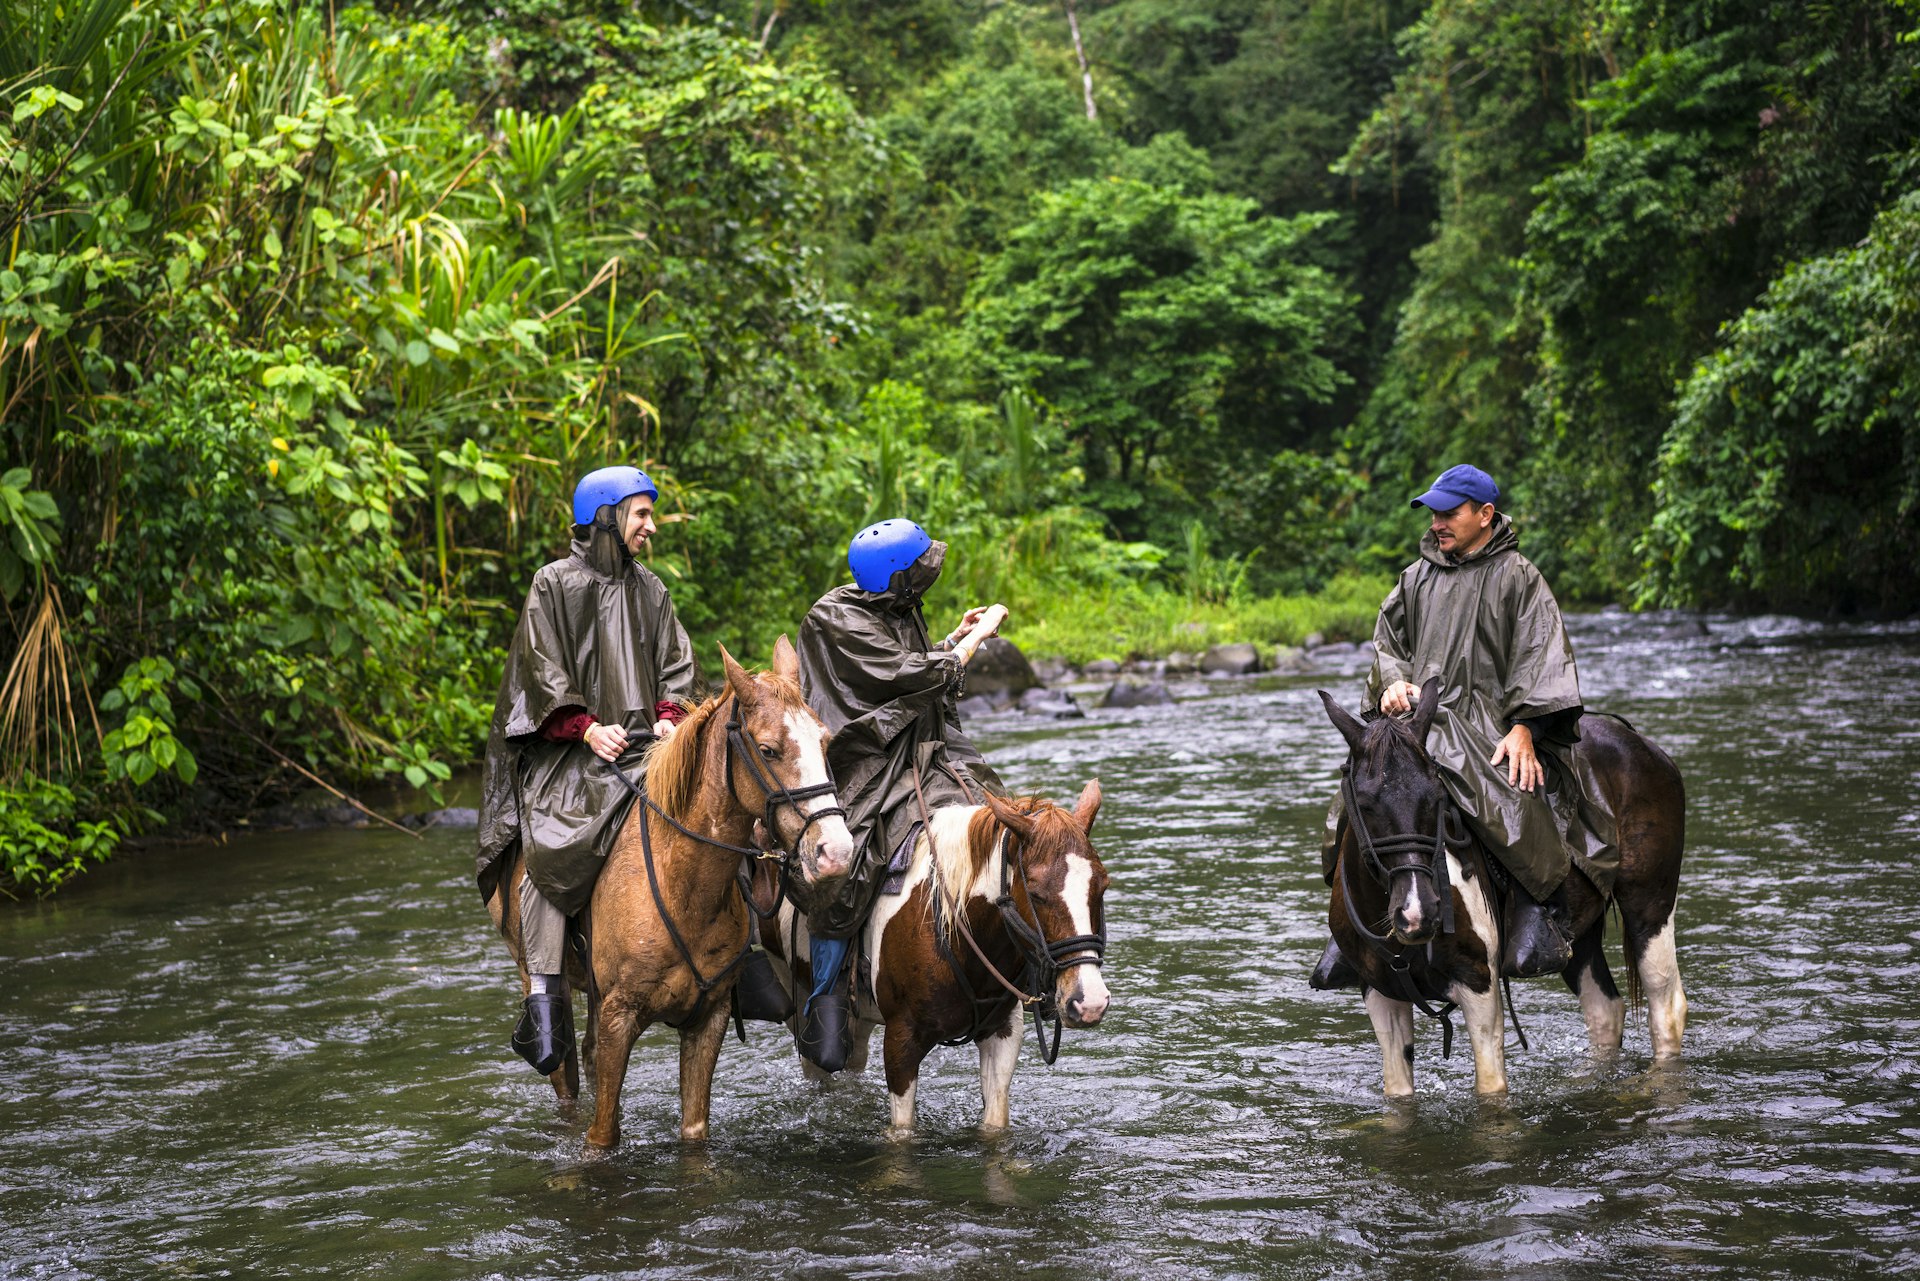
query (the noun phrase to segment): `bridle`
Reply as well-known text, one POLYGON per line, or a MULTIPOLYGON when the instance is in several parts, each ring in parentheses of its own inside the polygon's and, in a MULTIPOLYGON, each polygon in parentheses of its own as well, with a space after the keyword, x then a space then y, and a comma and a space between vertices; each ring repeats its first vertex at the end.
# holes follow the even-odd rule
MULTIPOLYGON (((1340 793, 1366 869, 1373 883, 1390 894, 1394 875, 1427 876, 1439 901, 1439 935, 1452 935, 1456 930, 1447 860, 1448 844, 1465 846, 1468 838, 1463 818, 1443 783, 1438 789, 1433 833, 1397 832, 1376 837, 1369 829, 1352 780, 1355 762, 1351 755, 1342 773, 1340 793), (1428 853, 1424 862, 1413 859, 1389 866, 1385 859, 1428 853)), ((1452 1000, 1444 1000, 1437 1009, 1420 993, 1410 974, 1411 961, 1401 944, 1389 933, 1375 933, 1361 920, 1350 878, 1348 858, 1339 858, 1339 874, 1349 922, 1358 933, 1387 954, 1389 969, 1401 991, 1396 995, 1443 1024, 1443 1058, 1450 1056, 1454 1030, 1449 1016, 1459 1007, 1452 1000)), ((1428 962, 1432 960, 1432 941, 1426 945, 1428 962)))
MULTIPOLYGON (((968 925, 964 911, 954 913, 951 924, 989 974, 1033 1016, 1036 1041, 1048 1066, 1056 1061, 1064 1027, 1058 1005, 1057 986, 1061 972, 1083 965, 1101 966, 1108 941, 1103 921, 1099 932, 1049 940, 1041 923, 1023 853, 1026 844, 1016 832, 1002 823, 1000 890, 994 901, 1002 925, 1022 963, 1018 984, 1008 979, 986 955, 968 925), (1030 922, 1013 893, 1015 868, 1033 917, 1030 922), (1054 1029, 1050 1044, 1043 1025, 1050 1020, 1054 1029)), ((1000 1026, 995 1016, 1003 1007, 1000 993, 977 994, 947 939, 948 929, 946 896, 936 879, 933 889, 934 916, 933 929, 936 950, 949 967, 973 1011, 968 1033, 940 1043, 953 1046, 974 1043, 1000 1026)))
MULTIPOLYGON (((700 995, 687 1023, 697 1022, 710 991, 731 976, 745 961, 755 945, 752 929, 735 957, 711 976, 703 976, 667 905, 660 884, 652 848, 650 815, 655 815, 692 841, 755 860, 776 859, 779 865, 778 889, 772 907, 763 912, 753 898, 750 873, 743 870, 735 879, 742 898, 751 913, 763 922, 775 916, 789 895, 790 881, 806 832, 815 821, 846 814, 838 804, 806 812, 800 802, 836 792, 833 781, 799 788, 780 787, 758 759, 759 744, 748 737, 741 722, 739 697, 731 695, 733 704, 726 728, 725 771, 730 795, 740 809, 748 809, 737 793, 732 767, 736 755, 745 760, 757 784, 766 792, 764 816, 766 834, 775 845, 771 850, 731 844, 692 830, 665 811, 613 761, 606 764, 627 785, 641 805, 640 832, 644 866, 655 908, 670 938, 695 981, 700 995), (790 806, 805 820, 791 842, 779 845, 778 812, 784 806, 790 806)), ((592 970, 589 965, 590 999, 597 1001, 591 989, 592 970)))

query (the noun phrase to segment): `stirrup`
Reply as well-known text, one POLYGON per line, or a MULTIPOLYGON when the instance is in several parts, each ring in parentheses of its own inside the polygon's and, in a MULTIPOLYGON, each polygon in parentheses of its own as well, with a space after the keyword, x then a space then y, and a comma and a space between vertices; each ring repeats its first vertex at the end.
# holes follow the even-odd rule
POLYGON ((847 994, 835 990, 814 996, 810 1002, 806 1018, 797 1039, 797 1048, 802 1056, 826 1073, 833 1074, 845 1068, 852 1048, 852 1001, 847 994))
POLYGON ((1336 941, 1330 939, 1322 956, 1309 977, 1309 986, 1315 990, 1334 990, 1361 987, 1362 983, 1360 976, 1340 949, 1336 941))
POLYGON ((574 1049, 570 993, 532 993, 526 999, 522 1015, 512 1034, 512 1049, 542 1075, 552 1075, 574 1049))

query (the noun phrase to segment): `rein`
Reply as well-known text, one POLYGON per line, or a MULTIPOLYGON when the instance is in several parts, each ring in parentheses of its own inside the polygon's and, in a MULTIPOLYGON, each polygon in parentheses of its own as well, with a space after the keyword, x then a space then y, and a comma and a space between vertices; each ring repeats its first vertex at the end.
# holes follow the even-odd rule
MULTIPOLYGON (((1418 833, 1396 833, 1375 839, 1357 803, 1350 767, 1342 773, 1341 794, 1370 876, 1383 890, 1390 887, 1393 874, 1428 875, 1440 900, 1441 935, 1455 934, 1455 920, 1445 856, 1449 845, 1465 847, 1470 843, 1464 819, 1450 794, 1442 786, 1432 839, 1418 833), (1387 867, 1382 857, 1423 852, 1431 848, 1430 862, 1387 867)), ((1450 1016, 1460 1007, 1452 1000, 1444 1000, 1436 1011, 1419 992, 1410 974, 1410 959, 1390 934, 1376 934, 1362 922, 1357 912, 1345 854, 1339 858, 1339 871, 1349 922, 1359 934, 1387 953, 1389 969, 1401 991, 1398 995, 1443 1026, 1443 1058, 1450 1057, 1454 1031, 1450 1016)), ((1530 1048, 1512 1003, 1511 980, 1500 974, 1498 937, 1491 949, 1490 963, 1506 994, 1504 1008, 1524 1049, 1530 1048)), ((1495 879, 1496 859, 1485 859, 1490 881, 1495 879)), ((1500 905, 1494 905, 1495 929, 1504 916, 1500 905)), ((1432 942, 1427 943, 1427 961, 1432 964, 1432 942)))
MULTIPOLYGON (((1393 833, 1375 839, 1357 802, 1350 767, 1342 773, 1341 794, 1351 819, 1349 829, 1354 832, 1370 878, 1382 889, 1390 889, 1394 874, 1425 875, 1432 883, 1440 905, 1440 935, 1455 934, 1455 921, 1446 858, 1448 843, 1465 844, 1465 826, 1449 794, 1441 787, 1432 837, 1419 833, 1393 833), (1387 866, 1382 856, 1429 853, 1428 861, 1387 866)), ((1401 991, 1397 995, 1443 1025, 1443 1058, 1450 1058, 1454 1032, 1450 1016, 1459 1008, 1455 1002, 1444 999, 1437 1010, 1419 991, 1410 974, 1410 958, 1390 934, 1376 934, 1359 918, 1346 856, 1339 859, 1339 874, 1349 922, 1359 934, 1387 954, 1389 969, 1401 991)), ((1432 942, 1427 943, 1427 960, 1432 962, 1432 942)))
POLYGON ((700 996, 687 1022, 696 1022, 712 989, 730 977, 746 960, 756 943, 752 929, 734 958, 710 977, 702 974, 664 899, 652 847, 650 815, 655 815, 692 841, 753 859, 778 859, 780 875, 772 908, 762 912, 753 898, 750 873, 743 868, 736 876, 736 886, 751 914, 763 921, 775 916, 788 896, 792 868, 799 858, 799 844, 813 822, 846 812, 836 804, 807 814, 798 802, 836 791, 832 782, 800 788, 774 787, 774 781, 760 764, 741 725, 738 701, 736 697, 727 728, 725 771, 730 795, 740 809, 748 809, 738 796, 732 770, 735 753, 747 761, 755 779, 766 793, 765 819, 768 838, 778 838, 777 814, 781 806, 790 806, 806 820, 790 844, 771 849, 735 845, 695 831, 668 814, 614 762, 605 762, 641 803, 640 830, 644 866, 655 908, 670 938, 695 981, 700 996))
MULTIPOLYGON (((1057 980, 1061 972, 1082 965, 1101 966, 1107 941, 1105 931, 1048 941, 1036 907, 1029 922, 1012 893, 1014 867, 1020 870, 1020 885, 1031 907, 1033 895, 1023 854, 1024 844, 1018 834, 1001 824, 1001 890, 994 900, 1002 924, 1023 964, 1018 985, 1012 981, 988 957, 969 926, 964 909, 951 915, 951 926, 999 986, 1033 1014, 1035 1037, 1046 1065, 1056 1063, 1064 1028, 1057 1001, 1057 980), (1051 1019, 1054 1033, 1049 1044, 1043 1023, 1051 1019)), ((948 941, 947 899, 938 880, 939 859, 932 849, 933 932, 937 952, 947 964, 973 1012, 968 1032, 940 1044, 954 1046, 975 1043, 995 1029, 995 1018, 1005 998, 997 993, 978 995, 948 941)), ((916 763, 912 772, 915 791, 930 846, 933 832, 916 763)))

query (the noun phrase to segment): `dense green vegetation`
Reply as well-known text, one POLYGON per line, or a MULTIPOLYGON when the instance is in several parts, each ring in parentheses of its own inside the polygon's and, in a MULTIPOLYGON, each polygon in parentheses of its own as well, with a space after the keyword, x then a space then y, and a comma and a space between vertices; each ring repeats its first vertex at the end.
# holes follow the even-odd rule
POLYGON ((1473 458, 1502 478, 1528 550, 1570 598, 1753 608, 1903 611, 1919 606, 1920 505, 1920 3, 1691 0, 1076 0, 1090 99, 1062 6, 1033 0, 725 0, 721 3, 466 0, 350 6, 253 0, 0 0, 0 888, 48 889, 137 829, 225 817, 314 778, 433 787, 480 745, 501 648, 532 570, 562 547, 573 478, 606 460, 643 461, 665 486, 654 559, 698 645, 757 656, 842 574, 845 537, 872 517, 910 512, 954 544, 935 610, 994 596, 1015 608, 1015 639, 1081 657, 1167 650, 1198 634, 1274 642, 1356 630, 1418 532, 1404 499, 1448 463, 1473 458))

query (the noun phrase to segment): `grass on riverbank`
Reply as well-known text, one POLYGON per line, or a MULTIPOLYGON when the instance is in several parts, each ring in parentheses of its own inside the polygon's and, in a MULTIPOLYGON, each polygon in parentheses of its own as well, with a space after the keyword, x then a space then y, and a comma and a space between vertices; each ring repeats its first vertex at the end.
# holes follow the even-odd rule
POLYGON ((1215 643, 1252 642, 1263 647, 1298 644, 1317 631, 1327 642, 1370 639, 1379 607, 1392 583, 1386 576, 1340 576, 1318 594, 1247 599, 1223 604, 1199 602, 1164 588, 1132 585, 1055 598, 1042 608, 1014 615, 1004 633, 1030 657, 1060 657, 1077 664, 1097 659, 1160 658, 1178 650, 1197 654, 1215 643))

